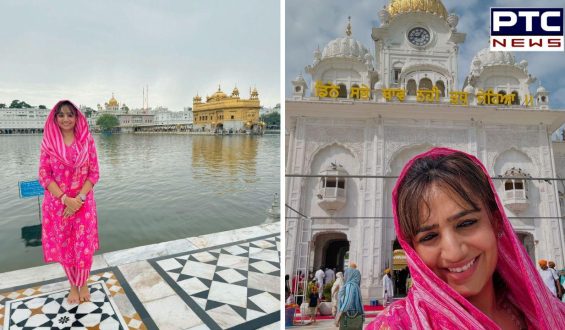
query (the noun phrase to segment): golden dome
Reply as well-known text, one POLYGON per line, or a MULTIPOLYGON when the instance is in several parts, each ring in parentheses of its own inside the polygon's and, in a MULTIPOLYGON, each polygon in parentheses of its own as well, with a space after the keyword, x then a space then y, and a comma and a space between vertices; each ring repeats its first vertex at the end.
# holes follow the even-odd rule
POLYGON ((391 0, 387 8, 391 18, 398 15, 411 12, 422 12, 431 13, 447 19, 448 13, 446 9, 440 0, 391 0))
POLYGON ((214 100, 219 100, 227 97, 227 95, 222 91, 221 90, 220 86, 219 86, 217 91, 209 97, 209 99, 214 100))
POLYGON ((112 98, 108 101, 108 106, 118 106, 118 101, 114 98, 114 94, 112 94, 112 98))

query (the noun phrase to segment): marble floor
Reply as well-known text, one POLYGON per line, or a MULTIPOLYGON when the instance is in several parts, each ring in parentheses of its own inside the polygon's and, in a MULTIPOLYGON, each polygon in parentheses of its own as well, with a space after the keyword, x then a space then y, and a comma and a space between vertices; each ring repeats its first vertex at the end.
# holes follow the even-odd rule
POLYGON ((66 302, 69 286, 59 265, 53 264, 0 274, 0 330, 9 329, 245 329, 279 329, 280 290, 280 230, 279 223, 268 224, 139 247, 95 256, 92 272, 88 282, 92 297, 92 302, 71 306, 66 302))
POLYGON ((277 322, 280 317, 280 290, 279 235, 275 234, 267 236, 194 251, 177 255, 153 259, 149 262, 157 271, 198 316, 209 329, 256 329, 277 322))
POLYGON ((94 272, 87 281, 91 296, 91 302, 69 305, 66 298, 69 292, 69 283, 63 278, 0 291, 0 329, 85 329, 143 329, 154 328, 154 324, 149 315, 125 281, 118 268, 110 268, 94 272))

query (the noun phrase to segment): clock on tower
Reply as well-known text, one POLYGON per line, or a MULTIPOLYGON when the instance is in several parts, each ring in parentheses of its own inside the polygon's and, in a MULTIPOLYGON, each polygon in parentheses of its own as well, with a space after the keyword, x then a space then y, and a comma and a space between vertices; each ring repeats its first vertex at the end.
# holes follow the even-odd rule
POLYGON ((430 39, 430 34, 425 28, 419 27, 417 27, 410 30, 407 35, 409 41, 413 44, 420 47, 424 46, 429 43, 430 39))

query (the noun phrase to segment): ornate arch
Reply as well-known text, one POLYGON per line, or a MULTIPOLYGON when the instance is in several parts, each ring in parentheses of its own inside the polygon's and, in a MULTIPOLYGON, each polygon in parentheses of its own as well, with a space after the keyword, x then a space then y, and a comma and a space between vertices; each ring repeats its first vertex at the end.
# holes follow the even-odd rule
MULTIPOLYGON (((342 69, 347 70, 356 74, 362 79, 366 78, 366 73, 368 70, 365 64, 360 61, 356 59, 340 58, 328 58, 330 59, 325 59, 318 63, 311 74, 313 74, 313 79, 322 79, 329 71, 342 69)), ((325 83, 327 81, 322 81, 325 83)))
POLYGON ((401 80, 405 79, 407 75, 414 72, 425 71, 432 71, 440 74, 445 77, 447 81, 451 81, 452 77, 448 69, 441 66, 436 65, 427 63, 418 63, 416 64, 409 64, 403 67, 399 79, 401 80))
POLYGON ((314 270, 320 266, 327 266, 326 262, 329 250, 328 249, 328 244, 331 242, 341 241, 342 242, 347 242, 347 244, 350 248, 351 240, 349 236, 350 229, 337 230, 335 229, 326 230, 322 230, 313 235, 310 244, 310 249, 309 253, 315 254, 311 260, 311 264, 314 268, 314 270))
POLYGON ((535 157, 531 157, 526 151, 522 150, 514 145, 508 148, 507 148, 501 152, 496 154, 489 160, 488 169, 495 175, 501 175, 504 173, 496 173, 495 169, 495 165, 496 165, 500 157, 504 154, 512 151, 521 154, 525 157, 530 161, 534 168, 532 170, 536 171, 536 173, 529 173, 530 175, 535 176, 539 176, 541 169, 540 164, 536 161, 535 157))
POLYGON ((391 175, 392 173, 391 163, 402 153, 409 149, 425 148, 429 149, 435 146, 435 145, 431 143, 425 142, 426 143, 414 144, 408 144, 400 147, 393 151, 393 152, 386 162, 385 167, 384 175, 391 175))
POLYGON ((315 242, 318 237, 322 235, 334 234, 338 234, 341 235, 341 234, 345 235, 345 238, 349 240, 349 233, 350 229, 349 228, 347 229, 339 230, 337 229, 321 230, 318 232, 312 235, 311 241, 314 242, 315 242))
MULTIPOLYGON (((313 152, 309 154, 306 159, 306 164, 305 168, 307 169, 309 174, 312 170, 312 164, 317 155, 323 151, 323 150, 328 149, 335 146, 341 148, 345 150, 353 157, 356 162, 357 167, 357 173, 360 173, 361 167, 360 155, 357 154, 354 150, 347 146, 335 140, 335 141, 318 145, 313 152)), ((352 174, 354 173, 349 173, 352 174)))

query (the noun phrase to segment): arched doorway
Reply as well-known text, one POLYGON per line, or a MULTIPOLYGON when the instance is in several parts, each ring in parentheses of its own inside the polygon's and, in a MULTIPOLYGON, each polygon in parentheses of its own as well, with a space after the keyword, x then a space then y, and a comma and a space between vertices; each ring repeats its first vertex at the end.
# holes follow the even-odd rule
POLYGON ((340 239, 342 240, 332 240, 327 243, 326 254, 325 263, 324 261, 325 266, 329 268, 343 270, 345 266, 344 262, 346 253, 349 251, 349 242, 346 240, 340 239))
POLYGON ((314 255, 312 267, 315 270, 322 266, 324 267, 335 268, 339 271, 344 270, 346 255, 348 253, 350 244, 345 233, 333 232, 323 233, 317 234, 314 239, 314 255))
POLYGON ((446 96, 445 89, 445 85, 443 81, 442 80, 438 80, 436 83, 436 87, 439 89, 441 98, 446 96))
POLYGON ((432 90, 433 86, 433 85, 432 81, 428 78, 422 78, 420 81, 418 88, 418 89, 423 90, 432 90))
POLYGON ((347 86, 346 88, 345 84, 342 83, 338 85, 339 89, 338 99, 339 98, 347 98, 347 86))
POLYGON ((407 95, 410 96, 415 96, 417 92, 415 91, 417 90, 416 83, 414 79, 409 79, 406 86, 407 91, 407 95))

